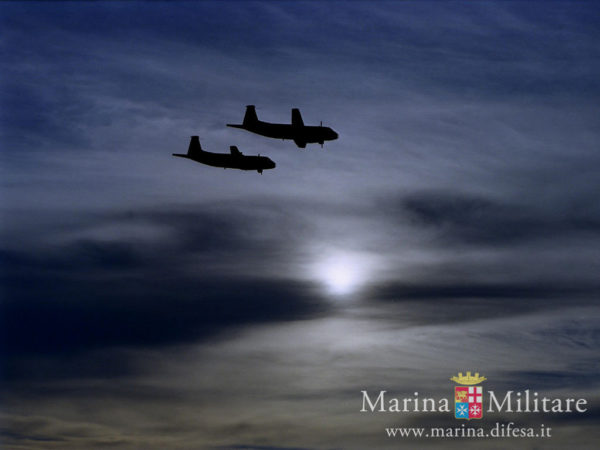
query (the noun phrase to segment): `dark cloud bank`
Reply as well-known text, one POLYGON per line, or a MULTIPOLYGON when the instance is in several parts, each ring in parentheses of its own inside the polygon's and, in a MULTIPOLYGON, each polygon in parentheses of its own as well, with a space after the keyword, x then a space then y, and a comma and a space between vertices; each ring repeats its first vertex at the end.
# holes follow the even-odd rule
POLYGON ((399 200, 401 213, 408 216, 416 225, 434 228, 438 234, 440 241, 450 244, 467 244, 483 246, 498 246, 532 242, 549 239, 559 244, 572 235, 582 235, 593 239, 600 234, 600 215, 598 210, 591 209, 588 203, 564 207, 560 204, 548 206, 536 206, 533 198, 521 205, 480 196, 440 191, 416 193, 399 200))
MULTIPOLYGON (((229 212, 215 213, 192 213, 171 210, 110 215, 99 221, 120 225, 131 223, 165 227, 170 237, 154 243, 113 240, 76 239, 50 249, 41 247, 31 251, 5 250, 0 253, 4 299, 0 307, 2 352, 5 359, 28 355, 60 355, 113 347, 150 347, 198 341, 215 337, 227 330, 251 324, 306 319, 324 314, 328 308, 311 285, 292 279, 271 279, 267 274, 248 276, 233 270, 215 270, 215 266, 230 264, 234 261, 250 265, 256 256, 273 260, 289 244, 284 232, 276 234, 277 219, 261 224, 263 232, 254 229, 257 224, 244 215, 235 216, 229 212), (266 237, 265 229, 271 231, 270 237, 266 237)), ((11 365, 7 365, 3 375, 11 376, 11 365)))
MULTIPOLYGON (((310 229, 294 216, 307 214, 297 207, 268 209, 266 204, 255 202, 242 207, 231 204, 216 208, 211 204, 175 209, 130 211, 95 216, 92 222, 82 219, 78 229, 70 229, 71 237, 59 245, 37 247, 29 250, 7 249, 0 253, 5 300, 2 304, 2 351, 6 358, 18 359, 26 355, 61 356, 107 348, 156 347, 214 339, 245 326, 319 317, 331 313, 331 306, 314 285, 282 270, 310 229), (164 238, 145 241, 76 237, 90 226, 124 227, 128 225, 162 230, 164 238), (256 264, 257 260, 267 263, 265 267, 256 264)), ((444 269, 432 265, 425 280, 379 282, 367 290, 368 303, 413 304, 421 313, 400 318, 422 324, 471 320, 493 316, 507 316, 563 306, 567 297, 570 305, 587 305, 600 291, 592 276, 576 283, 550 272, 540 279, 511 281, 509 276, 494 282, 486 281, 485 270, 476 271, 457 259, 454 270, 462 270, 469 275, 451 282, 444 279, 444 269)), ((384 220, 390 227, 399 221, 406 221, 417 228, 432 228, 437 246, 494 248, 500 245, 516 245, 515 254, 520 252, 518 244, 540 239, 562 240, 574 234, 596 235, 596 217, 554 215, 478 197, 450 193, 424 192, 386 200, 391 205, 384 220)), ((13 379, 24 374, 8 365, 3 375, 13 379)), ((336 214, 344 216, 362 214, 341 208, 336 214)))

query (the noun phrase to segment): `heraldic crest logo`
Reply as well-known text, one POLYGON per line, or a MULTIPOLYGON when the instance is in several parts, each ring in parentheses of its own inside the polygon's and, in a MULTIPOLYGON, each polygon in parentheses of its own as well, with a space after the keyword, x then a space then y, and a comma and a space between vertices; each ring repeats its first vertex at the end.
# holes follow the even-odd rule
POLYGON ((467 372, 465 377, 460 371, 458 376, 453 376, 450 380, 459 384, 459 386, 455 386, 454 399, 455 397, 455 418, 460 419, 481 419, 483 412, 483 396, 482 387, 476 385, 486 380, 486 377, 480 377, 478 372, 473 376, 471 372, 467 372))

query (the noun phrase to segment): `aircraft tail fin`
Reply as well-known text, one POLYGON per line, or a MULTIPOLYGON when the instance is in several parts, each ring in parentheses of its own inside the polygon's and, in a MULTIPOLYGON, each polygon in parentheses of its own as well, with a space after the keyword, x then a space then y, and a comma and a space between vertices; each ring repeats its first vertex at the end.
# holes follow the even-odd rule
POLYGON ((294 108, 292 109, 291 118, 292 126, 296 126, 300 127, 304 126, 304 123, 302 117, 298 108, 294 108))
POLYGON ((230 154, 233 156, 242 156, 242 154, 237 147, 238 146, 230 146, 230 154))
POLYGON ((247 105, 246 108, 245 117, 244 115, 243 125, 246 126, 254 124, 259 121, 258 120, 257 114, 254 105, 247 105))
POLYGON ((189 145, 187 155, 188 157, 192 157, 202 152, 202 150, 201 145, 199 140, 199 136, 191 136, 190 144, 189 145))

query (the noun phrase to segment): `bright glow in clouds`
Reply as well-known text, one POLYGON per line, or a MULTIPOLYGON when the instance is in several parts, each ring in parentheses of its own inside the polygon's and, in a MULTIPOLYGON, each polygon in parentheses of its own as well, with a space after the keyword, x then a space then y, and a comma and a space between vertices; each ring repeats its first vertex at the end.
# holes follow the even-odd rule
POLYGON ((372 256, 341 251, 329 254, 316 263, 311 269, 311 276, 321 281, 324 285, 329 293, 335 295, 345 295, 354 293, 368 280, 373 268, 372 256))
POLYGON ((356 283, 356 276, 357 268, 342 261, 338 262, 334 262, 324 269, 323 277, 331 292, 337 294, 345 294, 354 290, 356 283))

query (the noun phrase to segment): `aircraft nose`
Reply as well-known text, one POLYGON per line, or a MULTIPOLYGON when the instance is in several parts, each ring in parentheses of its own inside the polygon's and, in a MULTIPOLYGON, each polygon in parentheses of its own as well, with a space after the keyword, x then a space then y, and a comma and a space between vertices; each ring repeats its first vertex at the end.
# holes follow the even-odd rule
POLYGON ((332 130, 332 138, 333 140, 338 139, 338 133, 332 130))

